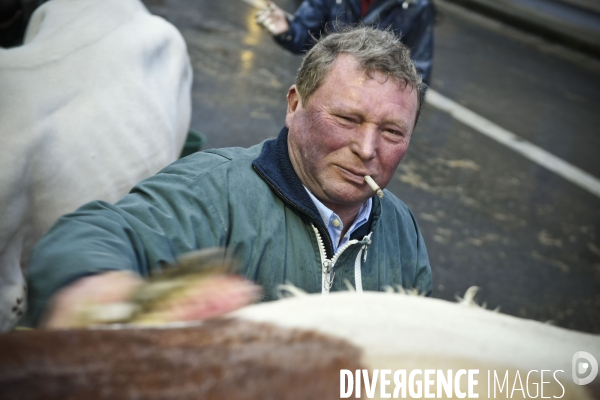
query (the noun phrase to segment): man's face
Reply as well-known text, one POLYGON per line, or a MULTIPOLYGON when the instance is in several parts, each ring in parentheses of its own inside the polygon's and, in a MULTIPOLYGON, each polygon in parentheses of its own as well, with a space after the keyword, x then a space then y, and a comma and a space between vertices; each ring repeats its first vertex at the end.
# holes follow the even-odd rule
POLYGON ((408 148, 417 113, 417 91, 408 86, 404 88, 395 80, 377 71, 371 78, 360 68, 360 64, 350 55, 340 55, 322 85, 313 94, 306 105, 302 103, 294 85, 288 91, 288 109, 286 117, 286 125, 289 129, 288 145, 292 164, 304 185, 329 208, 338 213, 359 207, 375 193, 365 182, 363 176, 369 174, 382 189, 388 184, 408 148))

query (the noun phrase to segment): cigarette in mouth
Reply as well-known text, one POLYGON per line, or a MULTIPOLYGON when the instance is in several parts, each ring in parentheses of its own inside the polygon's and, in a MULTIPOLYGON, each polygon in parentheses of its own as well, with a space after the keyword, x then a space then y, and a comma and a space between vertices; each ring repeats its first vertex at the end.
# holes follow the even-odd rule
POLYGON ((379 198, 383 199, 384 195, 383 191, 381 189, 377 184, 369 175, 365 175, 364 178, 366 182, 371 188, 378 196, 379 198))

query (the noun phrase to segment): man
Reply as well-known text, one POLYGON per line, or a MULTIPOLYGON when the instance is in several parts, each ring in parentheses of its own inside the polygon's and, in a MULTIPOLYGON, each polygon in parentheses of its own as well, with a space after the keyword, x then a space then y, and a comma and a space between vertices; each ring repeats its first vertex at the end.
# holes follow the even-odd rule
MULTIPOLYGON (((380 291, 389 286, 401 285, 429 295, 431 291, 431 271, 424 242, 414 218, 404 203, 387 191, 381 200, 363 179, 368 174, 382 188, 388 184, 406 151, 417 120, 423 94, 423 85, 409 56, 409 50, 391 33, 368 28, 360 28, 324 37, 305 57, 294 85, 288 90, 286 124, 277 138, 246 149, 232 148, 210 150, 187 157, 167 167, 157 175, 140 183, 118 203, 93 202, 60 219, 36 247, 30 263, 30 309, 26 323, 39 324, 50 297, 55 296, 48 311, 50 326, 67 326, 69 308, 80 303, 97 300, 93 292, 102 287, 111 287, 110 298, 115 301, 126 297, 137 283, 132 275, 114 271, 130 271, 144 277, 160 271, 164 262, 171 262, 180 254, 201 248, 221 246, 241 263, 240 274, 262 286, 264 300, 276 299, 278 286, 288 282, 310 293, 346 290, 348 282, 358 290, 380 291)), ((244 297, 230 287, 222 297, 230 300, 230 309, 244 303, 244 297)), ((252 292, 242 286, 241 293, 252 292)))
POLYGON ((299 54, 306 51, 314 45, 315 41, 323 32, 340 26, 356 24, 371 25, 384 30, 389 29, 401 39, 411 50, 411 56, 425 83, 429 85, 431 74, 433 50, 433 40, 434 6, 430 0, 304 0, 293 16, 289 16, 273 2, 268 2, 266 8, 257 14, 257 22, 264 27, 271 33, 278 44, 291 52, 299 54))

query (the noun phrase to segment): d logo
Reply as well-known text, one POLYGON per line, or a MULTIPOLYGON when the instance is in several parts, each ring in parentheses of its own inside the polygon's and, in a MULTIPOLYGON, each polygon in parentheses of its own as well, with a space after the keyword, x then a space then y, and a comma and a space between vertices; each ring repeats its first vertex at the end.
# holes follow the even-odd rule
POLYGON ((583 351, 579 351, 574 354, 572 360, 572 375, 574 383, 580 385, 584 385, 588 384, 594 380, 597 375, 598 371, 598 363, 596 359, 589 353, 583 351), (581 378, 578 376, 585 376, 587 373, 586 377, 581 378))

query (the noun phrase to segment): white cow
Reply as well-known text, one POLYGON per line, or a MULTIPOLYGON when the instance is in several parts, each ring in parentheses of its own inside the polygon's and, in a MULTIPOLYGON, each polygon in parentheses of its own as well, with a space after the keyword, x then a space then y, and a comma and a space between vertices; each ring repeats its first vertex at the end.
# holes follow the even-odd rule
POLYGON ((25 310, 25 282, 23 273, 29 254, 36 242, 58 217, 91 200, 98 199, 114 202, 123 196, 135 184, 176 159, 183 145, 190 121, 192 72, 184 40, 174 27, 161 18, 150 15, 139 0, 53 0, 40 7, 31 18, 23 46, 0 50, 0 331, 10 329, 25 310))

